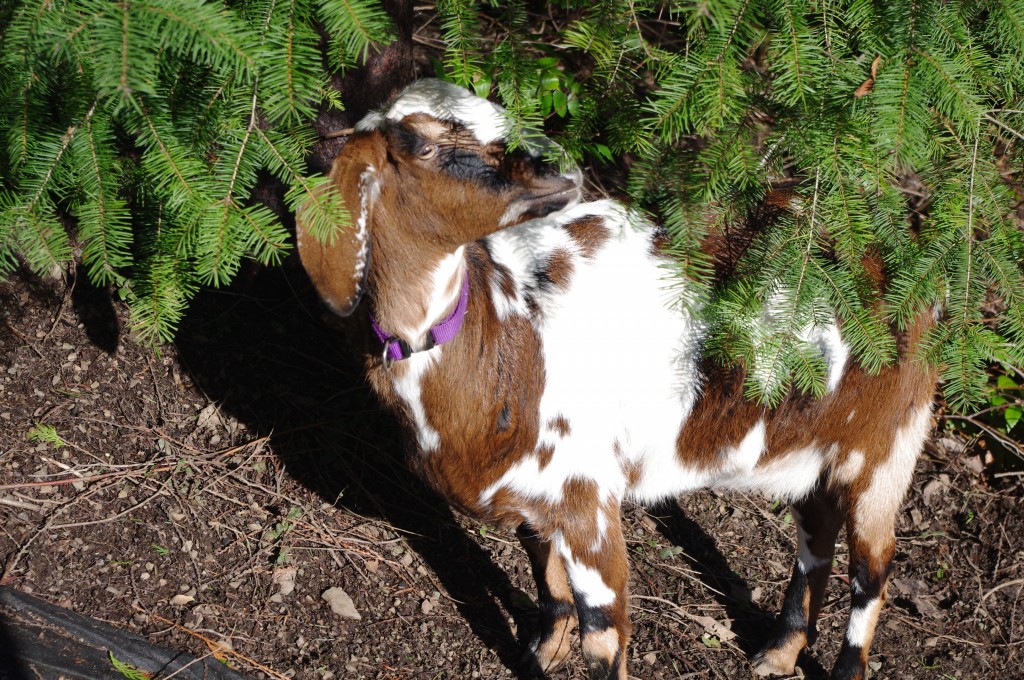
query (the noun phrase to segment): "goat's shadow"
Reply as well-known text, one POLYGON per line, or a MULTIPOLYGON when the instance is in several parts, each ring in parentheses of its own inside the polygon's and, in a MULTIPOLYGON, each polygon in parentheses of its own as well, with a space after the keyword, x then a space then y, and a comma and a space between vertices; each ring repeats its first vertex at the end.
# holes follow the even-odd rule
MULTIPOLYGON (((522 679, 519 663, 526 639, 537 629, 536 611, 524 612, 509 577, 459 525, 447 504, 406 468, 398 425, 375 399, 364 380, 361 363, 343 334, 330 327, 304 272, 292 262, 275 269, 254 268, 238 287, 220 291, 202 291, 183 322, 176 343, 183 370, 210 399, 257 434, 272 434, 273 449, 291 476, 329 503, 336 503, 364 516, 380 519, 396 528, 444 586, 474 634, 522 679), (513 636, 505 611, 513 616, 521 637, 513 636)), ((663 537, 682 548, 686 559, 730 617, 739 647, 749 656, 760 649, 774 627, 773 615, 736 593, 750 592, 745 581, 734 573, 712 537, 673 502, 652 511, 663 537)), ((74 302, 79 318, 101 337, 92 339, 105 349, 112 330, 104 302, 88 288, 74 302)), ((798 663, 808 679, 826 678, 828 672, 805 650, 798 663)))
POLYGON ((510 579, 456 521, 447 505, 407 470, 397 424, 376 402, 362 376, 362 368, 343 335, 327 326, 306 275, 289 264, 281 268, 260 270, 239 288, 200 293, 182 324, 176 343, 184 370, 207 396, 255 433, 272 435, 273 449, 290 475, 330 504, 335 502, 363 516, 377 518, 396 528, 439 580, 474 633, 507 667, 516 670, 523 645, 513 634, 501 606, 514 617, 519 630, 528 635, 534 614, 517 609, 510 579))
MULTIPOLYGON (((750 658, 764 647, 776 630, 777 622, 775 614, 757 605, 750 597, 751 590, 746 580, 735 572, 710 535, 697 523, 685 515, 677 503, 672 502, 650 513, 655 519, 659 532, 674 545, 683 549, 683 555, 702 583, 724 609, 731 622, 737 645, 750 658)), ((829 674, 813 654, 803 649, 796 663, 808 680, 824 680, 829 674)))

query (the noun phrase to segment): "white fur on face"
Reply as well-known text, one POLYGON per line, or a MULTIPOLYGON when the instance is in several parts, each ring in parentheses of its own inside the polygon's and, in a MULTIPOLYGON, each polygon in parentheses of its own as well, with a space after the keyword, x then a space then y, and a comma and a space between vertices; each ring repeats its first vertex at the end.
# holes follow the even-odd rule
POLYGON ((459 122, 472 132, 482 145, 506 138, 511 128, 511 122, 506 112, 501 107, 471 93, 465 89, 450 83, 435 79, 421 79, 404 89, 385 112, 373 112, 364 117, 356 126, 357 131, 382 128, 386 120, 399 121, 411 114, 422 113, 430 115, 438 119, 459 122))

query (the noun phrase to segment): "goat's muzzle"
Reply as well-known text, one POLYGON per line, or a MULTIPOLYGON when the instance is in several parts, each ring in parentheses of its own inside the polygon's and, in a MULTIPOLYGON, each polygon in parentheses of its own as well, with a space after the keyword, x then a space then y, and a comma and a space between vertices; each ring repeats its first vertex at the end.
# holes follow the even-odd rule
POLYGON ((539 174, 523 187, 523 192, 510 203, 501 219, 501 226, 506 227, 532 219, 540 218, 576 205, 581 199, 582 174, 577 168, 564 173, 558 172, 539 174))

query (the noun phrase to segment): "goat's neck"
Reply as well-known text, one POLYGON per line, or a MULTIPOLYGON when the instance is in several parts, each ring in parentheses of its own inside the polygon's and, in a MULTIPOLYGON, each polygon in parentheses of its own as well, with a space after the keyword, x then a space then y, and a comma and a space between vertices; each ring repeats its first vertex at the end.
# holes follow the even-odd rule
POLYGON ((463 278, 467 275, 464 246, 460 246, 454 252, 425 254, 422 250, 407 259, 398 253, 380 253, 384 262, 379 263, 385 275, 375 277, 374 292, 374 311, 378 324, 387 332, 406 341, 414 349, 423 349, 428 331, 452 312, 458 301, 463 278))

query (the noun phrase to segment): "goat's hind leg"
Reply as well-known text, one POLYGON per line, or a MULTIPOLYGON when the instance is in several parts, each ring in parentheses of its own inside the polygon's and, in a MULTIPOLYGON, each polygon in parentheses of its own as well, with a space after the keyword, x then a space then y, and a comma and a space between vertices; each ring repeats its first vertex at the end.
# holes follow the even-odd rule
POLYGON ((842 517, 835 499, 828 491, 817 490, 808 499, 794 504, 794 514, 798 531, 798 548, 797 557, 782 609, 777 621, 775 637, 752 661, 757 675, 790 675, 794 673, 796 660, 804 647, 813 644, 816 637, 816 623, 825 594, 837 537, 842 524, 842 517))
POLYGON ((531 674, 546 674, 556 669, 564 662, 571 650, 570 641, 571 633, 577 625, 576 610, 564 565, 560 556, 554 552, 550 542, 541 538, 528 524, 524 523, 517 530, 516 534, 528 555, 537 585, 540 614, 540 633, 532 641, 522 661, 523 669, 531 674))
POLYGON ((842 647, 831 673, 832 680, 861 680, 865 679, 868 657, 879 615, 886 598, 886 587, 895 550, 895 524, 903 499, 911 481, 916 461, 931 427, 931 406, 927 404, 909 410, 906 419, 896 428, 887 456, 878 456, 879 461, 853 488, 857 491, 851 494, 846 520, 851 598, 850 615, 842 647))

